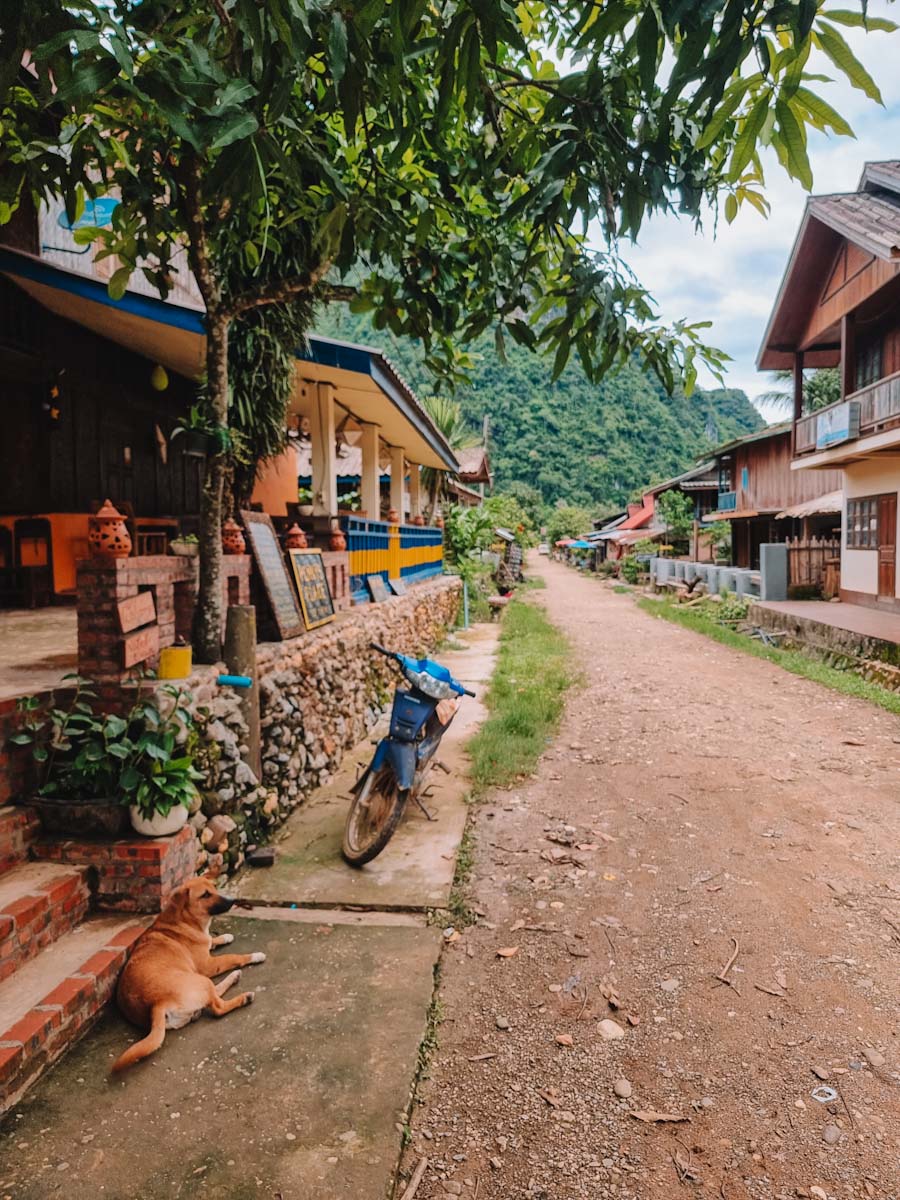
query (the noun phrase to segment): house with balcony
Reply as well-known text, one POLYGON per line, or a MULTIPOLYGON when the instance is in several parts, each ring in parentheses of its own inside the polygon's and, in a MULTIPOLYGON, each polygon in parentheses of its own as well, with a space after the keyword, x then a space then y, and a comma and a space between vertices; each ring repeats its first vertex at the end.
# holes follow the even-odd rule
POLYGON ((843 533, 840 552, 840 598, 846 602, 900 612, 900 584, 896 564, 900 478, 900 161, 867 163, 856 191, 809 198, 756 362, 761 370, 790 370, 793 377, 793 418, 790 429, 792 475, 801 479, 840 478, 843 533), (840 369, 840 401, 817 411, 807 409, 804 375, 821 366, 840 369))
POLYGON ((765 543, 787 543, 789 547, 789 584, 794 588, 823 586, 826 567, 838 556, 841 509, 841 473, 834 469, 808 475, 792 471, 792 422, 785 421, 717 447, 713 455, 717 487, 715 507, 702 518, 706 524, 725 520, 731 524, 732 566, 753 570, 760 567, 760 546, 765 543))

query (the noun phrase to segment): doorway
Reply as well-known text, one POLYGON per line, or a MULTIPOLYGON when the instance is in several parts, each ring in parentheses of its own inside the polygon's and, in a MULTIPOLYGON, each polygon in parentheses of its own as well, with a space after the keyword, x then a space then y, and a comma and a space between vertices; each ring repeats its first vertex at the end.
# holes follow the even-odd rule
POLYGON ((897 493, 889 493, 878 496, 878 599, 894 599, 896 594, 896 551, 897 529, 897 493))

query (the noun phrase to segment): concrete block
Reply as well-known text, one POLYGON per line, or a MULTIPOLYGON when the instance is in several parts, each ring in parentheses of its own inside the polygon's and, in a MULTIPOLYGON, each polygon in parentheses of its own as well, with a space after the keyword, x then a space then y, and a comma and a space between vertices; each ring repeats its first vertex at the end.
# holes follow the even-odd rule
POLYGON ((760 546, 760 573, 761 577, 760 598, 764 600, 782 601, 787 599, 788 577, 788 547, 782 543, 765 543, 760 546))

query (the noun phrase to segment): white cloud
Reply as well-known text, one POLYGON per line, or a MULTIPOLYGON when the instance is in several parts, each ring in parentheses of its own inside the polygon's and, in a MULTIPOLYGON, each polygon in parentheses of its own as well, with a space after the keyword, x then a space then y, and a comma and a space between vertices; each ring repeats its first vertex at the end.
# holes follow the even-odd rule
MULTIPOLYGON (((624 257, 654 297, 663 320, 713 321, 706 339, 731 354, 726 384, 744 389, 751 398, 772 387, 770 378, 755 371, 755 358, 803 212, 807 193, 781 170, 773 154, 767 152, 764 161, 771 212, 768 221, 746 205, 730 227, 721 219, 716 230, 711 219, 700 233, 676 215, 652 219, 645 228, 637 245, 624 249, 624 257)), ((813 132, 808 141, 816 194, 855 190, 865 161, 900 157, 900 75, 896 63, 900 35, 841 29, 883 93, 884 109, 842 79, 837 80, 831 63, 812 67, 836 79, 834 83, 814 85, 854 128, 856 139, 829 137, 813 132)), ((869 15, 900 16, 889 0, 869 0, 869 15)), ((713 385, 711 376, 700 381, 713 385)))

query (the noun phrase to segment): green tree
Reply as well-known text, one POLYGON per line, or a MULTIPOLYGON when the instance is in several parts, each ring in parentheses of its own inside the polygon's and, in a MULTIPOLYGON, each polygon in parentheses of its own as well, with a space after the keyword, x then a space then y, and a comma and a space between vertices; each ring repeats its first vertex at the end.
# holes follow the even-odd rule
MULTIPOLYGON (((212 420, 225 434, 229 421, 229 330, 259 307, 350 299, 380 327, 421 338, 429 364, 453 377, 461 363, 456 346, 494 327, 500 348, 507 338, 552 353, 558 375, 574 350, 593 379, 636 354, 670 389, 680 375, 691 391, 699 358, 721 366, 722 354, 701 346, 702 329, 682 322, 660 328, 649 298, 617 258, 617 237, 637 235, 647 214, 675 208, 698 220, 705 204, 723 201, 729 221, 744 202, 766 210, 757 146, 771 143, 786 171, 811 186, 805 133, 810 126, 848 135, 847 123, 807 86, 820 77, 806 69, 813 46, 875 100, 879 92, 838 29, 864 23, 863 12, 824 9, 823 4, 717 0, 707 3, 574 0, 463 0, 442 6, 404 0, 322 0, 23 0, 0 26, 0 222, 7 221, 24 194, 63 196, 72 219, 82 211, 85 197, 111 191, 121 197, 110 228, 81 231, 122 262, 110 280, 110 293, 120 296, 138 268, 165 295, 183 250, 207 310, 206 398, 212 420), (588 223, 603 230, 605 249, 589 250, 588 223)), ((198 652, 206 660, 219 654, 221 606, 219 527, 227 461, 219 452, 209 457, 203 497, 198 652)), ((894 28, 873 18, 868 27, 894 28)))
MULTIPOLYGON (((434 395, 423 398, 423 406, 433 423, 453 452, 477 445, 476 435, 464 418, 460 403, 446 395, 434 395)), ((449 495, 447 488, 450 472, 427 466, 421 472, 422 484, 428 498, 428 522, 432 524, 438 504, 449 495)))
MULTIPOLYGON (((817 368, 806 374, 803 381, 803 414, 810 414, 841 400, 841 381, 839 368, 817 368)), ((789 388, 775 388, 761 394, 756 398, 757 402, 769 405, 786 413, 792 413, 794 400, 793 387, 789 388)), ((792 373, 789 369, 776 372, 775 377, 779 382, 792 380, 792 373)))
POLYGON ((686 493, 673 489, 657 496, 655 503, 656 515, 667 529, 667 540, 680 543, 686 542, 691 534, 694 516, 694 503, 686 493))
POLYGON ((592 512, 582 508, 569 506, 561 506, 553 509, 547 520, 547 540, 552 547, 559 540, 567 538, 576 538, 592 529, 592 512))

